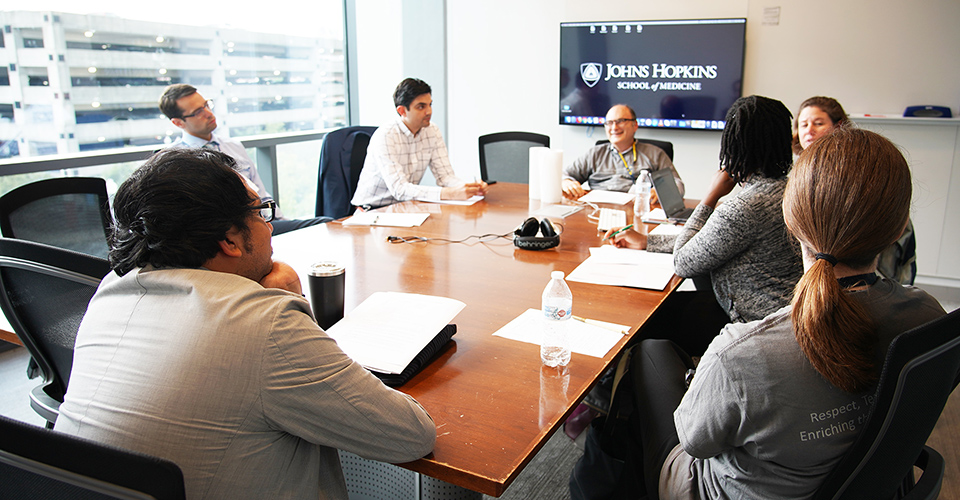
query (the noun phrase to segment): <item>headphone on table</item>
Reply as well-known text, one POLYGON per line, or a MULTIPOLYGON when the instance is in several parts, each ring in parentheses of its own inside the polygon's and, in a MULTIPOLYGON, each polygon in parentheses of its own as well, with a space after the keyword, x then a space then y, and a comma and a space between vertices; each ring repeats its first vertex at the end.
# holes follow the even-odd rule
POLYGON ((559 235, 551 221, 545 218, 538 221, 536 218, 530 217, 523 222, 514 232, 514 244, 519 248, 527 250, 543 250, 555 247, 559 245, 560 241, 559 235), (539 230, 540 236, 537 235, 539 230))

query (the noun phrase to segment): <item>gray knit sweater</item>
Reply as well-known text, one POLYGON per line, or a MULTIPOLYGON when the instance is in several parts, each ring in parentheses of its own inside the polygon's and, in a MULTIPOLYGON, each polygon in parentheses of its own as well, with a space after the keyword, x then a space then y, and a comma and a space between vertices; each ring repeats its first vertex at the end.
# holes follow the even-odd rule
POLYGON ((803 272, 799 244, 789 235, 784 223, 781 204, 787 179, 774 180, 754 175, 736 196, 722 203, 716 210, 703 204, 698 205, 676 240, 674 251, 674 265, 678 276, 691 277, 709 273, 716 299, 734 322, 743 322, 761 319, 788 304, 792 296, 793 288, 803 272))

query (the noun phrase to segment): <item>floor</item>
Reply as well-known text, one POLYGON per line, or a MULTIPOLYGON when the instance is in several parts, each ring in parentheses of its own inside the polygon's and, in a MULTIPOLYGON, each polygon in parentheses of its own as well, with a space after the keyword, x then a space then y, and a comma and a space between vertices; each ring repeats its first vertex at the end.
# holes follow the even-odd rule
MULTIPOLYGON (((567 437, 558 431, 501 497, 505 499, 556 499, 569 498, 566 480, 579 452, 567 437)), ((39 383, 26 377, 26 368, 29 358, 24 348, 17 347, 0 352, 0 414, 39 426, 44 425, 44 420, 29 407, 29 391, 39 383)), ((946 471, 940 498, 947 499, 960 499, 960 391, 955 391, 946 406, 934 431, 928 441, 928 445, 940 452, 945 457, 946 471)), ((960 289, 926 286, 921 286, 937 298, 948 312, 960 308, 960 289)))

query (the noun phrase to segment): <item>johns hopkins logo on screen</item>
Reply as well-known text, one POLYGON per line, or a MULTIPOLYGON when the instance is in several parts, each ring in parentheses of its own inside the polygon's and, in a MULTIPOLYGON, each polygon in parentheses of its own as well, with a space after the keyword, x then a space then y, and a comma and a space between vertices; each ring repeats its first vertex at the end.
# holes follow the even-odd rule
POLYGON ((584 82, 588 87, 592 87, 599 81, 602 76, 602 64, 594 62, 588 62, 580 64, 580 73, 584 82))

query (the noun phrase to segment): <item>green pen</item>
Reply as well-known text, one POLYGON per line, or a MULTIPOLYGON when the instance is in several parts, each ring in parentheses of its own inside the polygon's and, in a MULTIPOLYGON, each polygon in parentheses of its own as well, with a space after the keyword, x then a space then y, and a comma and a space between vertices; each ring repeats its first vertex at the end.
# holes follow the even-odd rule
POLYGON ((633 227, 633 223, 618 230, 611 234, 607 237, 604 238, 600 241, 606 241, 606 240, 615 236, 633 227))

